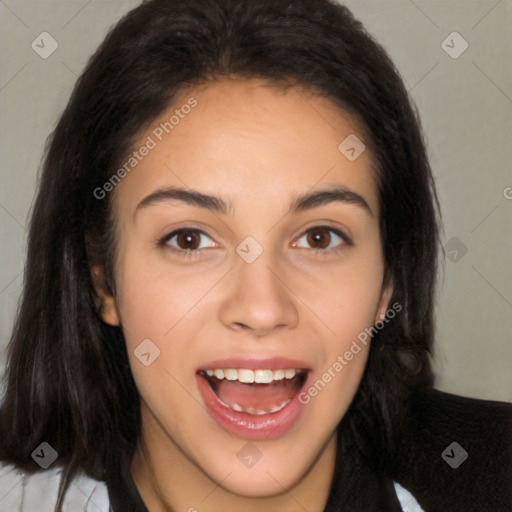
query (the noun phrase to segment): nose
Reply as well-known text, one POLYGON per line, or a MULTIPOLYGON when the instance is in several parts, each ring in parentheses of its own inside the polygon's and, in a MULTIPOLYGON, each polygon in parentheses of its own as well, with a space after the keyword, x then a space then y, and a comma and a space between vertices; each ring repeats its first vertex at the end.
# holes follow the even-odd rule
POLYGON ((294 296, 291 290, 287 287, 285 277, 269 254, 270 251, 263 251, 260 257, 252 263, 247 263, 240 258, 235 264, 235 268, 230 274, 230 281, 225 298, 220 309, 220 319, 229 329, 250 331, 253 336, 262 337, 281 329, 296 327, 298 320, 298 313, 293 300, 294 296))

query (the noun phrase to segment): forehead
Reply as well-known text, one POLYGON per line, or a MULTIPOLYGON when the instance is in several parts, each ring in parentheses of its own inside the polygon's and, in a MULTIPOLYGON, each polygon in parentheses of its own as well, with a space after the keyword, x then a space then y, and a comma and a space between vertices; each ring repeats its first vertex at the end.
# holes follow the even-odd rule
POLYGON ((186 89, 175 98, 172 105, 158 116, 132 147, 135 152, 147 146, 145 153, 116 188, 115 195, 120 208, 133 210, 138 201, 156 189, 171 186, 190 187, 212 195, 221 196, 236 208, 242 203, 250 202, 253 207, 263 207, 270 201, 278 202, 305 192, 318 184, 341 185, 364 195, 374 212, 378 210, 378 205, 372 156, 365 147, 363 136, 355 121, 347 114, 328 100, 298 86, 277 87, 259 79, 227 78, 186 89))

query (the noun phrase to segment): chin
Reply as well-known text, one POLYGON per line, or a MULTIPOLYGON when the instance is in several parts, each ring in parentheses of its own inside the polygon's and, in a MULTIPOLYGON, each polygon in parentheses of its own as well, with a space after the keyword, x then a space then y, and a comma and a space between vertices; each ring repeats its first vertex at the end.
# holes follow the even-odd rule
POLYGON ((218 473, 218 477, 213 480, 219 482, 222 487, 233 494, 250 498, 261 498, 270 497, 285 493, 295 486, 301 480, 302 474, 307 472, 307 467, 302 471, 289 463, 280 467, 274 464, 259 468, 254 467, 249 469, 233 471, 233 467, 226 467, 224 472, 218 473))

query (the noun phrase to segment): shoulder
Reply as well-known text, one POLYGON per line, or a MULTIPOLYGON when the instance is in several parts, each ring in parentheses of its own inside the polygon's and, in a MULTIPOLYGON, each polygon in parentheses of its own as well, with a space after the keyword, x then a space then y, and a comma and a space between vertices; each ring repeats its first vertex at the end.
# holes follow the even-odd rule
MULTIPOLYGON (((489 419, 489 416, 503 419, 510 425, 512 420, 511 416, 512 404, 498 401, 478 399, 456 395, 445 392, 432 388, 428 388, 419 390, 412 394, 409 401, 411 407, 415 412, 420 414, 424 411, 431 413, 433 420, 441 420, 441 416, 435 414, 436 410, 441 410, 449 414, 450 418, 455 422, 459 418, 469 419, 471 424, 478 424, 489 419)), ((440 423, 446 423, 444 420, 440 423)))
MULTIPOLYGON (((60 469, 47 470, 32 474, 27 474, 10 465, 0 464, 0 511, 38 512, 53 512, 56 504, 61 473, 60 469)), ((107 489, 104 483, 94 480, 83 475, 78 475, 72 482, 66 493, 62 512, 109 512, 109 502, 107 489)))
POLYGON ((397 432, 397 455, 394 464, 394 479, 411 492, 426 511, 448 510, 465 512, 487 510, 498 512, 511 510, 512 496, 509 485, 512 480, 512 404, 462 397, 432 389, 427 389, 413 393, 409 400, 404 424, 397 432))

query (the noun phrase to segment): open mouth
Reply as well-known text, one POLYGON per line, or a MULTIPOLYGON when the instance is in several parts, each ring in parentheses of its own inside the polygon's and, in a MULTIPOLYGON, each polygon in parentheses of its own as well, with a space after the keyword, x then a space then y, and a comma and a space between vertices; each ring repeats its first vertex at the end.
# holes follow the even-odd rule
POLYGON ((263 415, 280 411, 297 395, 304 384, 307 374, 306 370, 290 368, 273 370, 267 369, 234 369, 214 369, 202 370, 198 373, 206 380, 221 403, 235 411, 255 415, 263 415))
POLYGON ((197 385, 204 402, 206 410, 219 426, 228 432, 244 439, 261 440, 275 439, 289 431, 299 420, 304 408, 298 397, 311 378, 311 370, 299 367, 267 368, 256 369, 211 367, 201 369, 196 372, 197 385))

